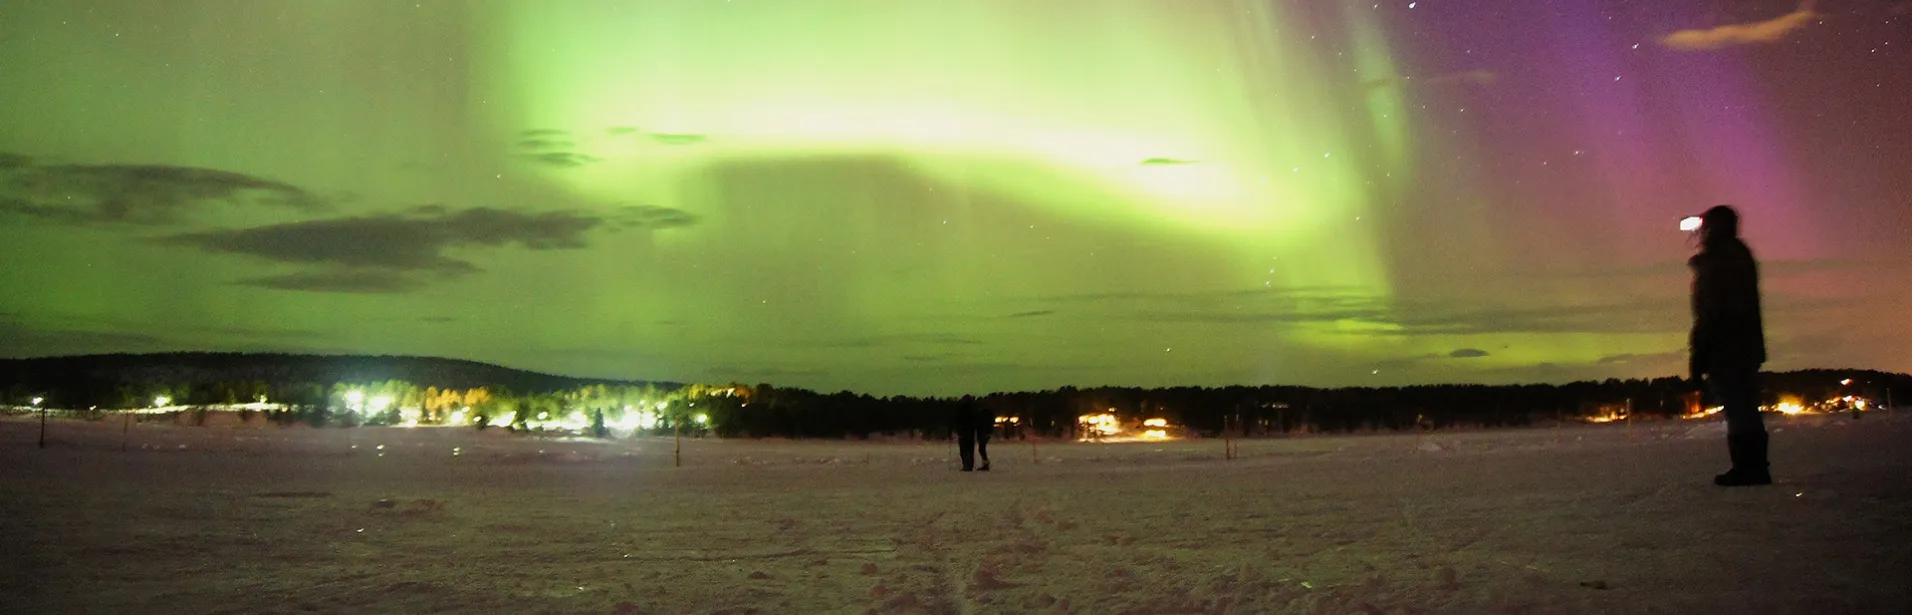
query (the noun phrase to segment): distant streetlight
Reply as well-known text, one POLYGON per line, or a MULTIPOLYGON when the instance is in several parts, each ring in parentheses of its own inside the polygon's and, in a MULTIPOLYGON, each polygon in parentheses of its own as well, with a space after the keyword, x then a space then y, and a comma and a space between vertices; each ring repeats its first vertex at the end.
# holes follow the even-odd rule
POLYGON ((44 397, 33 397, 30 401, 31 405, 37 408, 44 401, 44 397))
POLYGON ((1842 379, 1839 383, 1843 386, 1849 386, 1853 380, 1849 379, 1842 379))
POLYGON ((1702 225, 1703 219, 1698 216, 1689 216, 1680 220, 1679 227, 1682 232, 1693 232, 1699 230, 1702 225))
POLYGON ((153 403, 154 407, 159 408, 167 407, 172 401, 170 397, 166 396, 158 396, 154 398, 153 403))

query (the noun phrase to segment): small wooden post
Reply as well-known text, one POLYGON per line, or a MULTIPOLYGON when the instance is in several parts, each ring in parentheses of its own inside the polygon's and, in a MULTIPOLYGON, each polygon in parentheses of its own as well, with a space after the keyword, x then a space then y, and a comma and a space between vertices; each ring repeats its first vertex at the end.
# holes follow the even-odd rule
POLYGON ((674 467, 681 467, 681 423, 677 421, 673 421, 675 442, 674 457, 674 467))
POLYGON ((1240 424, 1239 416, 1230 417, 1225 415, 1223 433, 1224 437, 1225 453, 1225 460, 1233 460, 1236 456, 1236 445, 1234 441, 1235 430, 1240 424))
POLYGON ((38 441, 38 448, 45 448, 46 440, 47 418, 47 408, 41 404, 40 409, 41 418, 40 425, 40 429, 38 441))
POLYGON ((122 452, 128 451, 128 442, 130 435, 130 424, 133 412, 128 410, 125 415, 123 426, 122 439, 122 452))

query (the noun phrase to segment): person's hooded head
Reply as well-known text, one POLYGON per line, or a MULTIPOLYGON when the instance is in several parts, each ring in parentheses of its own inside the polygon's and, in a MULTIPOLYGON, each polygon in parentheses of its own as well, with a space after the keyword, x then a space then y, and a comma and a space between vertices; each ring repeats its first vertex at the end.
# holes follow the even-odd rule
POLYGON ((1739 218, 1736 211, 1730 205, 1717 205, 1705 211, 1701 216, 1701 224, 1699 230, 1702 245, 1710 245, 1735 239, 1739 236, 1739 218))

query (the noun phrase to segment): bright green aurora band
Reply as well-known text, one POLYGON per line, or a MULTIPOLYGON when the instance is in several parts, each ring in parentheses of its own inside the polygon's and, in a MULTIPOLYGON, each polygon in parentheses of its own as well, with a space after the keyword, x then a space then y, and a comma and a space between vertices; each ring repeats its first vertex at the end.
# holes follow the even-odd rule
MULTIPOLYGON (((1482 341, 1370 335, 1393 323, 1357 317, 1242 327, 1129 322, 1085 303, 1066 314, 1005 321, 1019 299, 1113 293, 1214 296, 1240 310, 1266 308, 1273 297, 1334 302, 1387 300, 1392 285, 1367 214, 1379 193, 1401 189, 1412 175, 1406 108, 1399 88, 1360 88, 1360 83, 1397 78, 1371 11, 1336 14, 1356 43, 1351 63, 1326 62, 1310 48, 1314 38, 1275 2, 1099 2, 1090 10, 1069 2, 765 3, 743 11, 723 3, 519 4, 507 19, 495 139, 511 139, 528 127, 566 131, 603 163, 546 171, 543 178, 592 201, 629 201, 684 209, 706 217, 697 228, 658 234, 641 259, 673 264, 632 268, 630 260, 598 260, 606 288, 625 285, 639 292, 605 294, 600 305, 606 314, 632 308, 668 319, 708 318, 752 339, 797 341, 853 331, 929 341, 946 334, 989 340, 996 358, 1109 366, 1132 362, 1138 381, 1176 382, 1173 373, 1255 366, 1242 379, 1320 378, 1305 364, 1332 352, 1362 364, 1443 352, 1482 341), (696 135, 696 147, 666 146, 670 135, 696 135), (765 315, 795 309, 802 318, 765 315)), ((1475 362, 1482 367, 1604 357, 1664 343, 1569 334, 1475 362)), ((847 348, 836 354, 850 365, 883 365, 896 356, 847 348)))

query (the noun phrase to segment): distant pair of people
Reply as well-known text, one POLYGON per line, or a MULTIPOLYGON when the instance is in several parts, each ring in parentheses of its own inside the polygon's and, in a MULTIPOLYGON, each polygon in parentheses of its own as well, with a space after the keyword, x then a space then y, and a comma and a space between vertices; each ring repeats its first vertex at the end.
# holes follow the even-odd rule
POLYGON ((961 462, 961 471, 990 471, 990 463, 987 451, 987 445, 994 428, 995 423, 993 414, 983 409, 973 396, 964 396, 958 403, 952 423, 952 429, 957 437, 961 462), (976 464, 979 456, 981 465, 976 464))

